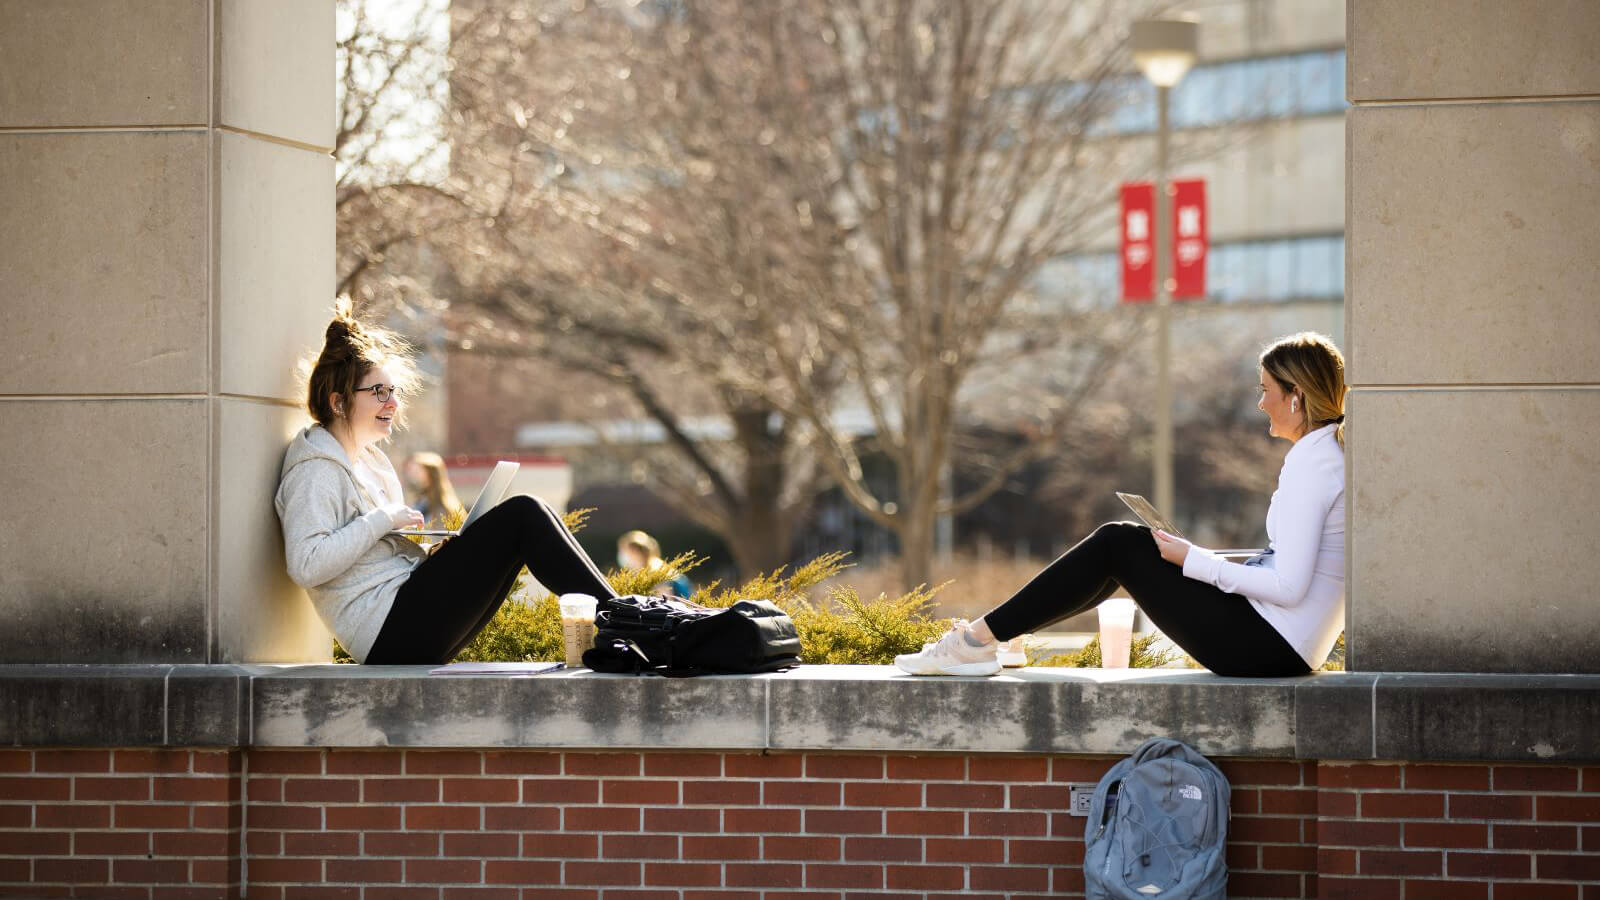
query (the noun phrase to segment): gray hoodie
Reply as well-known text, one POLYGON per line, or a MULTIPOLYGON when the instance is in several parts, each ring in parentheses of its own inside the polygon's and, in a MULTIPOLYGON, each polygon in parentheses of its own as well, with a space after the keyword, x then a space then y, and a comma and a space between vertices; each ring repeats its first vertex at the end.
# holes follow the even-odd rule
MULTIPOLYGON (((427 553, 407 538, 391 534, 392 518, 379 501, 359 486, 349 459, 337 439, 321 426, 312 424, 295 437, 287 448, 274 504, 282 525, 288 574, 294 582, 306 589, 317 613, 355 660, 364 661, 393 605, 396 592, 427 553)), ((398 497, 400 485, 388 458, 374 447, 368 447, 364 461, 377 472, 398 497)))

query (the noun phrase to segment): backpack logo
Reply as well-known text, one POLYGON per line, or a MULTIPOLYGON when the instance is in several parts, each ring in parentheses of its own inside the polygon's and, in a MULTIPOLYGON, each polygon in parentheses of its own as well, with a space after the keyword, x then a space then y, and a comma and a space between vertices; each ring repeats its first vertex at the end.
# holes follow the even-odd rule
POLYGON ((1179 792, 1180 796, 1188 800, 1199 801, 1203 799, 1203 795, 1201 790, 1198 786, 1190 784, 1186 784, 1180 787, 1179 792))
POLYGON ((1162 889, 1154 884, 1147 884, 1137 889, 1139 893, 1150 895, 1152 896, 1157 894, 1162 893, 1162 889))

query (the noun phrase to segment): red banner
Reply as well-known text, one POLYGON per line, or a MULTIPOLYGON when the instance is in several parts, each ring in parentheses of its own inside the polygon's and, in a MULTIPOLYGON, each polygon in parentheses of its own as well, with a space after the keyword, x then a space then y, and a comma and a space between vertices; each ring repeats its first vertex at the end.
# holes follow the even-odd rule
POLYGON ((1155 295, 1154 255, 1154 191, 1151 183, 1128 183, 1121 187, 1121 249, 1122 299, 1126 302, 1149 302, 1155 295))
POLYGON ((1186 179, 1172 181, 1173 231, 1173 283, 1171 296, 1175 299, 1197 299, 1206 296, 1206 259, 1208 247, 1208 234, 1205 195, 1205 183, 1203 179, 1186 179))

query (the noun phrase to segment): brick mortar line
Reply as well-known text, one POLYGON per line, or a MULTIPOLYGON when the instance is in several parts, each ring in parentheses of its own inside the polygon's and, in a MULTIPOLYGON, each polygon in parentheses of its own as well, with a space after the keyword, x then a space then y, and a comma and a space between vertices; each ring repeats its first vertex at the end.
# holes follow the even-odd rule
POLYGON ((1569 789, 1515 789, 1497 790, 1486 788, 1395 788, 1391 787, 1347 788, 1323 788, 1327 791, 1361 795, 1407 796, 1514 797, 1591 798, 1600 799, 1600 792, 1585 791, 1577 788, 1569 789))

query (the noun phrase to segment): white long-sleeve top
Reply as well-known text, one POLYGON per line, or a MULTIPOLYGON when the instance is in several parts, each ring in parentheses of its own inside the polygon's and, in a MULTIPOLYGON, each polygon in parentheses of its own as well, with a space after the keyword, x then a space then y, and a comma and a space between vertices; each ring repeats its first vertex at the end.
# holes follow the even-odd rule
POLYGON ((1203 548, 1191 547, 1183 566, 1183 575, 1244 596, 1265 620, 1275 628, 1315 671, 1325 662, 1344 624, 1345 522, 1345 457, 1336 437, 1334 424, 1307 433, 1287 452, 1266 519, 1271 554, 1251 560, 1251 564, 1232 563, 1203 548))

